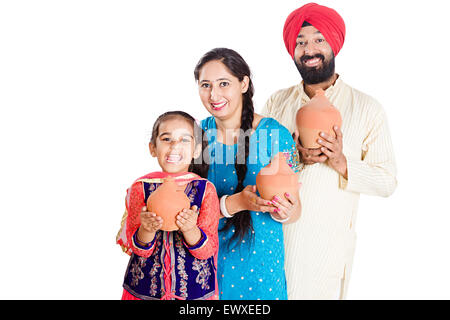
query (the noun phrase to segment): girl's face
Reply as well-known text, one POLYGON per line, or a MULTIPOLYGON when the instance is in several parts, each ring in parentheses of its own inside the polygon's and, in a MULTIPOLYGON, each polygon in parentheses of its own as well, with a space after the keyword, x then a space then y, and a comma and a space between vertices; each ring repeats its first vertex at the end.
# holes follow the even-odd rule
POLYGON ((195 146, 193 127, 188 121, 180 117, 174 117, 162 121, 159 126, 158 135, 155 144, 150 143, 149 146, 150 152, 153 157, 156 157, 160 166, 164 172, 171 173, 187 172, 193 158, 199 156, 201 152, 201 144, 195 146))
POLYGON ((241 81, 231 73, 225 65, 220 61, 214 60, 205 64, 200 71, 198 83, 200 99, 205 107, 212 116, 221 120, 240 117, 242 112, 242 96, 248 89, 249 79, 246 75, 242 81, 241 81))

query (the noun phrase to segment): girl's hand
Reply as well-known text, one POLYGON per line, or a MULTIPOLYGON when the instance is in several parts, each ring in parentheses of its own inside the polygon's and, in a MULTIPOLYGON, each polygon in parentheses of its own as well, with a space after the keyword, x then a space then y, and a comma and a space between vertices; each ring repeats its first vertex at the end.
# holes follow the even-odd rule
POLYGON ((193 246, 201 240, 202 236, 200 229, 197 227, 198 211, 198 207, 194 205, 191 209, 184 209, 177 215, 176 219, 176 223, 182 233, 186 243, 190 246, 193 246))
POLYGON ((155 232, 161 229, 163 223, 163 219, 152 212, 147 212, 147 208, 143 206, 140 216, 141 226, 140 228, 147 232, 152 233, 157 233, 155 232))
POLYGON ((182 233, 186 233, 189 232, 194 229, 197 228, 198 210, 197 206, 194 205, 191 209, 183 209, 176 217, 176 223, 182 233))
POLYGON ((147 208, 143 207, 141 211, 140 218, 141 224, 138 230, 137 236, 137 240, 141 245, 145 245, 151 242, 154 238, 157 231, 161 229, 163 223, 163 219, 155 214, 151 212, 147 212, 147 208))

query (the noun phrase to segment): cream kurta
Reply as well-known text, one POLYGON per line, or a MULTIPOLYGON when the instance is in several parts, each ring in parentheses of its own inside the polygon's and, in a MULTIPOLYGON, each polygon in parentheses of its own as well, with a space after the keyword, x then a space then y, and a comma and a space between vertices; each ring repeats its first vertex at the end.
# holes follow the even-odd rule
MULTIPOLYGON (((380 104, 372 98, 350 87, 339 78, 335 84, 326 90, 325 95, 339 110, 343 119, 342 129, 343 135, 343 152, 347 159, 348 167, 348 181, 326 164, 306 165, 300 174, 302 210, 300 221, 283 227, 286 254, 285 265, 289 299, 330 299, 345 298, 354 252, 356 236, 354 228, 360 193, 386 197, 390 196, 396 188, 396 169, 393 149, 385 113, 380 104)), ((273 117, 293 133, 295 129, 295 116, 298 109, 311 99, 304 92, 303 83, 277 92, 270 97, 262 112, 265 116, 273 117)))

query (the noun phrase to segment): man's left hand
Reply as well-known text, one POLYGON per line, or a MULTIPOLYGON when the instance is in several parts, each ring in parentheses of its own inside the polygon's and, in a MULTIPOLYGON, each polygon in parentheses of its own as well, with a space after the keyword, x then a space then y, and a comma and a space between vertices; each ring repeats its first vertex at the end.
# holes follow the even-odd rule
POLYGON ((336 137, 333 137, 323 132, 320 133, 321 138, 319 138, 317 142, 322 145, 321 150, 327 158, 324 162, 328 160, 328 165, 335 170, 346 179, 348 179, 347 164, 347 160, 343 152, 343 135, 339 127, 335 126, 333 128, 336 134, 336 137))

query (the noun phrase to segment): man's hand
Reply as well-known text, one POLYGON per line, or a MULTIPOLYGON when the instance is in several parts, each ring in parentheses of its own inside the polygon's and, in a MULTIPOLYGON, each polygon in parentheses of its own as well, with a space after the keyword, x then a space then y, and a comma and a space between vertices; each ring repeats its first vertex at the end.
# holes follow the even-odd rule
POLYGON ((347 160, 343 152, 343 134, 338 126, 334 126, 333 128, 336 134, 336 137, 333 137, 325 133, 321 132, 320 135, 322 137, 317 140, 318 143, 323 146, 319 149, 326 156, 328 161, 328 165, 335 170, 346 179, 348 179, 347 164, 347 160))
POLYGON ((306 165, 311 165, 317 163, 324 163, 328 158, 327 156, 323 154, 322 150, 320 148, 314 149, 307 149, 302 146, 299 139, 299 134, 298 130, 295 130, 293 137, 296 144, 297 149, 299 152, 301 162, 306 165))

